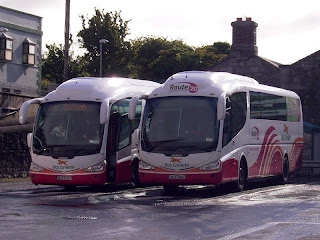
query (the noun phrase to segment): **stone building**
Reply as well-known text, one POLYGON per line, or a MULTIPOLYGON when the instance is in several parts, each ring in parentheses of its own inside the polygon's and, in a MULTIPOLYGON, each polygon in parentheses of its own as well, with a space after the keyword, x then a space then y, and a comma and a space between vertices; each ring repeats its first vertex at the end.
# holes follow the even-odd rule
POLYGON ((279 63, 262 57, 258 55, 258 48, 256 44, 256 29, 259 25, 250 18, 243 19, 238 17, 236 21, 231 23, 233 30, 231 52, 226 58, 219 62, 210 69, 212 71, 224 71, 247 76, 254 78, 260 83, 283 88, 295 91, 301 98, 303 110, 303 116, 308 128, 304 135, 305 143, 304 153, 305 159, 315 159, 320 160, 320 149, 316 147, 320 142, 320 133, 318 125, 320 125, 320 94, 317 94, 318 89, 320 89, 320 50, 290 65, 284 65, 279 63))
POLYGON ((32 123, 36 110, 38 109, 34 108, 27 118, 30 119, 29 124, 25 125, 20 125, 18 121, 18 110, 23 102, 31 98, 39 96, 40 83, 41 77, 41 45, 42 35, 41 26, 42 18, 37 16, 0 6, 0 179, 6 177, 27 177, 31 159, 28 150, 26 139, 27 133, 32 131, 32 123))
POLYGON ((42 18, 34 15, 0 6, 0 111, 0 116, 8 113, 20 106, 11 106, 8 99, 13 97, 14 95, 31 96, 38 96, 39 94, 41 75, 41 47, 42 33, 41 26, 42 18))

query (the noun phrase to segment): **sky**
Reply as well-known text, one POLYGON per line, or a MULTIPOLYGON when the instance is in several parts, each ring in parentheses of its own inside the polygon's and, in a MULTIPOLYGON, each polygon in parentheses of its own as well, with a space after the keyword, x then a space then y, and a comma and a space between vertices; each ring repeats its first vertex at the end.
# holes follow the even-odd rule
MULTIPOLYGON (((182 40, 187 44, 194 47, 199 47, 212 44, 219 41, 232 43, 232 30, 231 23, 240 17, 244 18, 249 17, 258 24, 257 31, 257 39, 258 55, 283 64, 291 64, 315 52, 320 50, 320 5, 318 0, 306 0, 302 1, 294 0, 203 0, 192 1, 188 0, 163 0, 159 1, 143 0, 71 0, 70 17, 70 32, 74 37, 75 45, 70 49, 78 53, 77 39, 75 37, 82 27, 80 15, 93 16, 95 8, 109 12, 121 11, 122 20, 130 20, 128 40, 140 37, 164 37, 170 40, 182 40)), ((0 5, 42 17, 43 45, 42 51, 46 51, 45 44, 64 44, 65 0, 34 0, 30 1, 20 0, 0 0, 0 5)))

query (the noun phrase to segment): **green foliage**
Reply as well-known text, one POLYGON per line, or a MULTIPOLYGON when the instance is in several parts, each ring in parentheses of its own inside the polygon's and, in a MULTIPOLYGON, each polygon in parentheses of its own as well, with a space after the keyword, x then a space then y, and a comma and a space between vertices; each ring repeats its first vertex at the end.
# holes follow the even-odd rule
POLYGON ((131 54, 130 50, 131 46, 130 42, 124 40, 129 32, 128 25, 129 21, 125 21, 120 17, 121 12, 114 12, 116 13, 108 12, 106 13, 102 10, 95 9, 95 15, 90 18, 85 18, 82 14, 81 18, 82 20, 82 29, 78 34, 80 45, 81 47, 86 49, 87 51, 84 56, 84 61, 88 63, 84 66, 89 74, 93 76, 98 76, 100 71, 99 69, 100 59, 100 48, 99 39, 105 39, 109 41, 101 46, 103 49, 102 54, 103 67, 102 68, 103 76, 110 76, 114 75, 121 76, 126 76, 129 72, 128 68, 131 54))
POLYGON ((152 70, 155 74, 154 79, 157 80, 162 80, 166 79, 173 74, 182 71, 195 70, 194 65, 195 61, 196 61, 193 48, 187 45, 179 40, 176 40, 169 42, 167 49, 164 49, 159 52, 159 56, 152 65, 152 70))
MULTIPOLYGON (((42 78, 53 83, 60 84, 63 82, 64 60, 64 48, 61 43, 58 47, 56 44, 52 44, 54 45, 45 45, 48 50, 45 54, 45 56, 42 61, 42 78)), ((68 74, 69 78, 72 78, 80 75, 85 75, 85 73, 82 73, 82 67, 81 62, 79 57, 75 60, 72 59, 72 54, 70 54, 68 62, 69 63, 68 70, 68 74)))
POLYGON ((137 77, 143 79, 151 79, 155 81, 162 81, 172 74, 178 71, 188 70, 192 69, 193 48, 188 46, 179 40, 169 41, 165 38, 153 38, 149 37, 147 38, 140 38, 133 41, 133 49, 135 54, 134 61, 137 77))
POLYGON ((231 47, 229 43, 225 42, 215 42, 213 45, 213 50, 216 55, 228 55, 230 53, 230 49, 231 47))
POLYGON ((49 87, 49 86, 51 83, 52 82, 46 79, 42 79, 41 82, 41 90, 47 91, 49 87))
POLYGON ((220 61, 228 55, 230 51, 230 44, 226 42, 217 42, 212 45, 209 45, 201 47, 195 49, 196 59, 197 57, 197 62, 196 66, 197 70, 208 70, 215 64, 220 61))
POLYGON ((51 45, 45 45, 48 50, 48 52, 46 52, 45 56, 42 61, 42 77, 45 79, 54 83, 62 83, 63 79, 64 59, 64 49, 61 44, 58 46, 55 44, 51 45))
POLYGON ((155 81, 161 82, 168 78, 171 75, 177 72, 192 70, 209 70, 210 67, 226 56, 226 54, 230 48, 230 45, 224 43, 220 44, 220 42, 213 45, 200 47, 201 48, 194 48, 187 45, 182 40, 175 40, 169 41, 165 38, 155 37, 149 37, 147 38, 140 38, 133 41, 132 43, 134 54, 135 77, 143 79, 151 79, 155 81))
MULTIPOLYGON (((121 18, 121 12, 110 12, 104 13, 104 10, 95 9, 95 14, 91 18, 80 16, 82 23, 82 29, 78 34, 80 47, 86 49, 84 56, 78 56, 74 59, 71 54, 69 61, 69 78, 84 76, 99 76, 100 70, 100 39, 108 39, 107 43, 102 44, 103 72, 102 76, 114 76, 147 79, 155 81, 162 82, 171 75, 180 71, 197 70, 210 70, 211 67, 230 53, 230 44, 226 42, 217 42, 212 45, 204 46, 195 48, 187 45, 181 40, 168 40, 162 37, 143 37, 128 41, 125 40, 129 33, 128 25, 130 21, 126 21, 121 18)), ((42 73, 43 79, 58 84, 62 83, 63 79, 64 49, 62 45, 57 46, 55 44, 46 46, 48 50, 44 59, 43 58, 42 73)), ((44 87, 48 83, 44 82, 44 87)))

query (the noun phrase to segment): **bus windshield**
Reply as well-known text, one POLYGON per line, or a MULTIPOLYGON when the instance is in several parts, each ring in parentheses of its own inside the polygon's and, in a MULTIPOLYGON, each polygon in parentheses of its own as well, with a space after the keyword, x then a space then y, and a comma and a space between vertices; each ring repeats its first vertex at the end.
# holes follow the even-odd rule
POLYGON ((100 124, 100 107, 101 103, 95 102, 89 102, 69 101, 67 102, 53 102, 41 104, 39 108, 35 124, 33 138, 33 150, 35 154, 62 157, 70 157, 86 155, 100 153, 103 134, 103 125, 100 124))
POLYGON ((142 150, 149 152, 163 153, 167 155, 178 154, 185 154, 206 152, 210 152, 216 149, 218 140, 219 122, 216 115, 217 103, 217 98, 207 97, 198 97, 178 96, 176 97, 156 98, 148 100, 145 109, 142 131, 142 150))

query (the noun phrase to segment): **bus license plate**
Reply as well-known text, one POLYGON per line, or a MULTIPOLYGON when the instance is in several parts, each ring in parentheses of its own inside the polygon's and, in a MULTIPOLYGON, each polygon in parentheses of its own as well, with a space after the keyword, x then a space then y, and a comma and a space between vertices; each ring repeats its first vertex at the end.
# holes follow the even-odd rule
POLYGON ((171 179, 185 179, 185 175, 169 175, 168 178, 171 179))
POLYGON ((72 180, 72 177, 70 176, 57 176, 56 179, 59 180, 72 180))

